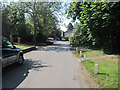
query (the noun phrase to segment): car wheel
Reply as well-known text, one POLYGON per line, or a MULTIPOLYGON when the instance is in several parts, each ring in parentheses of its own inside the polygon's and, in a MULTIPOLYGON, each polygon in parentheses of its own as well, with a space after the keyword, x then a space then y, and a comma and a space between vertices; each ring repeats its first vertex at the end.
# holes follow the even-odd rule
POLYGON ((24 60, 24 58, 21 54, 18 59, 18 63, 19 65, 23 64, 24 60))

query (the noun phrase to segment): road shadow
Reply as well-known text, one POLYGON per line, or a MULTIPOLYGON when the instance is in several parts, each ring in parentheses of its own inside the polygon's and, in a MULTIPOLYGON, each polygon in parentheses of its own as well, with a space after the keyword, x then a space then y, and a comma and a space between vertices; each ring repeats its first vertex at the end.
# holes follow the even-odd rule
POLYGON ((68 51, 66 52, 70 51, 70 48, 58 47, 49 47, 45 48, 47 47, 43 47, 41 48, 37 48, 37 50, 42 51, 50 51, 48 52, 53 51, 59 52, 68 51))
POLYGON ((61 52, 65 51, 66 52, 70 51, 70 47, 72 46, 65 44, 54 44, 50 45, 42 47, 37 47, 37 50, 42 51, 52 51, 61 52))
POLYGON ((14 89, 21 84, 24 80, 25 78, 26 80, 26 78, 29 74, 30 70, 41 71, 45 70, 43 68, 53 67, 50 65, 42 64, 42 62, 35 60, 28 59, 22 64, 24 65, 20 65, 14 64, 9 66, 3 69, 2 78, 2 85, 3 89, 5 89, 9 88, 14 89))
POLYGON ((70 47, 70 45, 66 44, 51 44, 48 46, 57 46, 66 47, 70 47))
POLYGON ((109 74, 107 73, 102 73, 98 72, 97 75, 105 75, 109 76, 109 74))

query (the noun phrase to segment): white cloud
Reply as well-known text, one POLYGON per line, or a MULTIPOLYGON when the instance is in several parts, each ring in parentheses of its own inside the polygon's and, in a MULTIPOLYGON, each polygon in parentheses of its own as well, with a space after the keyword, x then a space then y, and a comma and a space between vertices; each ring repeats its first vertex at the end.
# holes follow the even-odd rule
POLYGON ((60 26, 61 30, 65 32, 66 30, 67 32, 67 28, 63 26, 60 26))
POLYGON ((18 2, 20 0, 15 0, 13 1, 18 2))
POLYGON ((70 19, 64 18, 63 22, 58 24, 60 24, 60 26, 61 30, 66 31, 67 31, 67 26, 71 21, 73 19, 70 19))
POLYGON ((68 19, 64 17, 63 20, 63 22, 61 23, 59 23, 61 30, 66 31, 67 31, 67 27, 70 22, 73 24, 74 27, 75 23, 80 23, 80 22, 77 18, 75 22, 71 22, 72 20, 72 18, 68 19))

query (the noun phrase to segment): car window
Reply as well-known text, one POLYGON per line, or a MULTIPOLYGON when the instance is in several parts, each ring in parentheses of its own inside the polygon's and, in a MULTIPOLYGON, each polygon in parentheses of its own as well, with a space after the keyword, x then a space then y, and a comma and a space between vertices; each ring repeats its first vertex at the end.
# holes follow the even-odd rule
POLYGON ((2 47, 5 48, 13 48, 13 44, 12 43, 5 39, 3 39, 2 42, 2 47))

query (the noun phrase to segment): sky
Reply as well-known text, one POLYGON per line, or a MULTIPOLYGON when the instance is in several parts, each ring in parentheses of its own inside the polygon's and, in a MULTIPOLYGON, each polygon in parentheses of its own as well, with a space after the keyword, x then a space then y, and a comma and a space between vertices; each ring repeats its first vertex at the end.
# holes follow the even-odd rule
POLYGON ((64 16, 68 16, 66 15, 61 17, 63 18, 63 22, 58 24, 60 24, 60 26, 61 30, 66 31, 67 31, 67 26, 70 22, 73 24, 72 25, 74 26, 76 22, 80 23, 80 21, 78 19, 74 22, 71 22, 73 20, 71 19, 73 18, 68 19, 64 16))
POLYGON ((59 23, 61 30, 66 31, 67 31, 67 28, 66 28, 69 23, 69 21, 70 23, 72 19, 67 19, 67 15, 65 13, 65 9, 66 11, 68 7, 70 3, 69 3, 63 2, 62 6, 63 6, 62 10, 59 12, 64 14, 58 16, 63 20, 61 21, 63 22, 59 23), (67 5, 64 4, 66 3, 67 5))
POLYGON ((76 20, 75 22, 71 22, 72 21, 72 18, 68 19, 67 18, 67 13, 66 15, 65 12, 65 10, 67 10, 70 4, 70 2, 63 2, 62 6, 63 5, 62 11, 61 9, 60 14, 61 12, 64 13, 64 14, 60 15, 57 15, 59 16, 57 17, 62 19, 62 21, 63 22, 59 23, 61 30, 65 31, 63 32, 67 31, 67 26, 70 22, 73 24, 73 27, 75 23, 80 21, 76 20))

